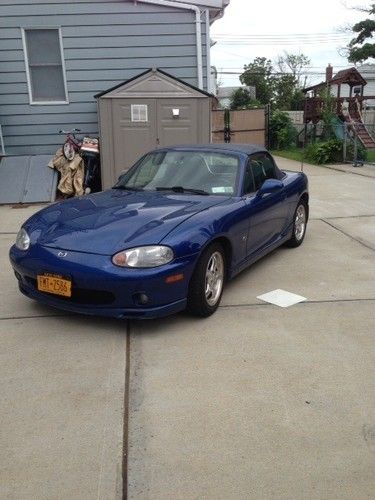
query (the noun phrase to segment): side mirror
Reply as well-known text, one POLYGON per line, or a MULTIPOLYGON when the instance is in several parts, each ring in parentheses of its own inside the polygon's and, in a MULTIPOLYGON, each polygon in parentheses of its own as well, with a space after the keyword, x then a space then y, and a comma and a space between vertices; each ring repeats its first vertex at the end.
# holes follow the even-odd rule
POLYGON ((282 190, 284 186, 283 182, 279 180, 275 179, 266 179, 258 191, 257 194, 258 197, 262 197, 265 195, 275 193, 282 190))

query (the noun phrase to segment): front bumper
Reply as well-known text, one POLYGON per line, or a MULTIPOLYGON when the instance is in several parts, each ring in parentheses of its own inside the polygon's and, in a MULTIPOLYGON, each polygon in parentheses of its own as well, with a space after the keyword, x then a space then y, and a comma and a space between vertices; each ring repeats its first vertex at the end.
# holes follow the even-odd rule
POLYGON ((185 309, 186 305, 189 281, 198 255, 189 256, 175 261, 165 266, 151 269, 132 269, 118 268, 112 264, 110 256, 67 251, 65 257, 59 257, 58 253, 62 250, 33 245, 27 252, 20 251, 14 245, 10 251, 10 260, 19 284, 20 291, 27 296, 40 302, 63 310, 86 314, 119 318, 155 318, 169 315, 185 309), (37 275, 45 273, 56 274, 70 277, 72 284, 72 297, 68 298, 39 291, 36 282, 37 275), (185 279, 172 283, 166 283, 166 277, 182 273, 185 279), (139 299, 140 294, 147 294, 148 300, 146 305, 140 304, 139 299))

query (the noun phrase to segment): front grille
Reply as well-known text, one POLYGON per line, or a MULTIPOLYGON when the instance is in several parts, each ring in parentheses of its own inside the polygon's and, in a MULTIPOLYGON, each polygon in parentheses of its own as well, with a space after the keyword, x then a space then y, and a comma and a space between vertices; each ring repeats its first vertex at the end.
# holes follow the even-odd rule
POLYGON ((54 297, 54 299, 71 302, 79 304, 92 305, 109 305, 115 301, 115 295, 112 293, 107 291, 101 290, 85 289, 72 287, 72 297, 67 297, 61 296, 48 293, 37 290, 37 283, 36 279, 29 277, 24 276, 24 280, 30 285, 37 291, 42 294, 47 296, 54 297))

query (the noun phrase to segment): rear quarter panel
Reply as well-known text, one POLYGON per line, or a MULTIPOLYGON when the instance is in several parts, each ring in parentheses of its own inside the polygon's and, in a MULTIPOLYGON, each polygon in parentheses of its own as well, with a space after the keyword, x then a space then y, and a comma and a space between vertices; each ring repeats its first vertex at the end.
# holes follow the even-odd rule
POLYGON ((308 194, 308 178, 303 172, 299 172, 283 171, 285 173, 285 177, 282 180, 285 186, 286 202, 288 205, 288 213, 289 227, 293 222, 293 218, 296 207, 298 202, 302 195, 308 194))

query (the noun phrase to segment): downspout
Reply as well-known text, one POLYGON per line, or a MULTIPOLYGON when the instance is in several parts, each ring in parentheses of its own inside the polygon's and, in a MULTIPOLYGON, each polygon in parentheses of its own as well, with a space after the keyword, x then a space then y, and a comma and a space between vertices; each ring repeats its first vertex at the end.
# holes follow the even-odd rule
POLYGON ((211 59, 210 50, 211 46, 210 29, 210 12, 208 8, 206 11, 206 50, 207 82, 207 92, 212 93, 213 90, 211 84, 211 59))
POLYGON ((174 1, 172 0, 135 0, 140 3, 145 3, 171 7, 178 9, 189 10, 195 12, 196 36, 196 47, 197 65, 198 87, 203 90, 203 67, 202 46, 202 42, 201 38, 202 34, 201 25, 201 11, 197 6, 174 1))

